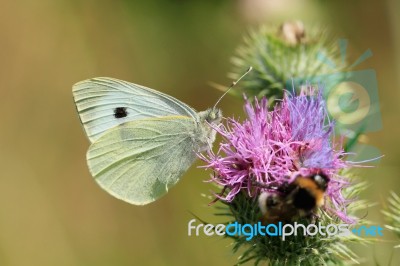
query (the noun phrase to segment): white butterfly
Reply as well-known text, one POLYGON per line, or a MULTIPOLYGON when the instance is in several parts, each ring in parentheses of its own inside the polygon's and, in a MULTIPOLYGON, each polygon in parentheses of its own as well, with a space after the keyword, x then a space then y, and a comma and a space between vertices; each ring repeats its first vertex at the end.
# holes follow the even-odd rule
POLYGON ((153 202, 168 192, 169 188, 176 184, 184 173, 196 159, 196 153, 210 149, 215 139, 215 132, 209 125, 216 125, 220 122, 222 115, 220 110, 214 107, 202 112, 198 112, 184 103, 170 96, 152 89, 131 83, 111 78, 94 78, 77 83, 73 87, 73 96, 81 122, 90 141, 91 145, 87 153, 87 160, 90 172, 101 187, 117 198, 132 204, 143 205, 153 202))

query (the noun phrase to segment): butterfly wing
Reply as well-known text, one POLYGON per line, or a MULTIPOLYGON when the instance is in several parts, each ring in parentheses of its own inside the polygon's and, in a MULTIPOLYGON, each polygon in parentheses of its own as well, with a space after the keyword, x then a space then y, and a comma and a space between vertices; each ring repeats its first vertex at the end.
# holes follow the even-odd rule
POLYGON ((93 142, 108 130, 118 125, 131 121, 154 117, 173 116, 187 116, 197 121, 198 117, 196 111, 187 105, 173 97, 149 88, 117 79, 109 78, 93 78, 78 83, 73 86, 73 95, 77 110, 79 114, 81 122, 90 141, 93 142))
POLYGON ((166 194, 169 188, 178 182, 183 173, 190 167, 196 158, 196 123, 191 118, 182 116, 156 118, 139 120, 122 124, 108 131, 95 141, 90 147, 87 154, 88 165, 91 173, 100 186, 115 197, 135 205, 144 205, 154 201, 166 194))

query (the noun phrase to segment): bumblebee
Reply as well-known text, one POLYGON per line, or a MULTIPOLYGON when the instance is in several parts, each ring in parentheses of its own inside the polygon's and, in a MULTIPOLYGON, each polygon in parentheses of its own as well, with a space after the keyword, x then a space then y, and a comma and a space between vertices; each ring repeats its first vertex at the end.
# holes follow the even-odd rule
POLYGON ((323 174, 320 173, 306 177, 302 176, 297 177, 291 184, 284 184, 276 188, 274 193, 270 192, 265 192, 261 193, 258 199, 259 207, 262 214, 261 222, 265 223, 290 222, 296 219, 303 218, 310 218, 315 210, 324 204, 324 194, 328 186, 329 178, 323 174))

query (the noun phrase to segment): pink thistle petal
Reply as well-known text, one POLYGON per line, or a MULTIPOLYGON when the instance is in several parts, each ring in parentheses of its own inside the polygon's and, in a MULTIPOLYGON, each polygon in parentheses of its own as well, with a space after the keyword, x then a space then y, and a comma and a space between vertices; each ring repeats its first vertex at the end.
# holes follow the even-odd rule
POLYGON ((268 186, 272 184, 276 187, 292 181, 299 175, 307 176, 317 172, 322 172, 328 176, 330 180, 326 195, 329 200, 326 209, 333 212, 344 221, 353 221, 346 214, 346 207, 349 201, 343 197, 341 191, 351 183, 344 177, 339 175, 341 169, 353 166, 342 159, 345 155, 340 143, 334 143, 334 122, 329 120, 321 91, 308 88, 296 96, 286 93, 283 100, 278 103, 272 110, 268 110, 268 103, 266 99, 255 100, 253 106, 247 99, 244 108, 248 118, 241 123, 231 118, 227 119, 225 125, 214 128, 223 138, 217 153, 210 151, 205 155, 199 155, 200 159, 206 162, 205 168, 213 169, 215 175, 209 180, 227 189, 225 196, 217 195, 215 196, 230 203, 240 191, 244 190, 251 197, 255 197, 268 186))

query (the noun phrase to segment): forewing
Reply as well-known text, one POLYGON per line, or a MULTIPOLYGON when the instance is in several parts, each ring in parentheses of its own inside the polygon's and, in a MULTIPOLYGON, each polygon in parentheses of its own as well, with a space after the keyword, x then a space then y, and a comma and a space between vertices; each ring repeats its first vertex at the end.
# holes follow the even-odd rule
POLYGON ((73 86, 73 97, 83 126, 90 141, 93 142, 101 136, 105 131, 123 123, 146 118, 168 116, 187 116, 197 120, 197 112, 187 105, 171 96, 146 87, 124 81, 111 78, 95 78, 82 81, 73 86))
POLYGON ((87 154, 88 165, 91 173, 100 186, 115 197, 130 203, 138 205, 144 205, 156 200, 168 192, 169 188, 177 183, 185 171, 189 168, 196 158, 195 149, 196 144, 193 139, 196 128, 195 122, 191 118, 179 116, 181 117, 166 117, 129 122, 118 126, 107 132, 91 145, 87 154))

